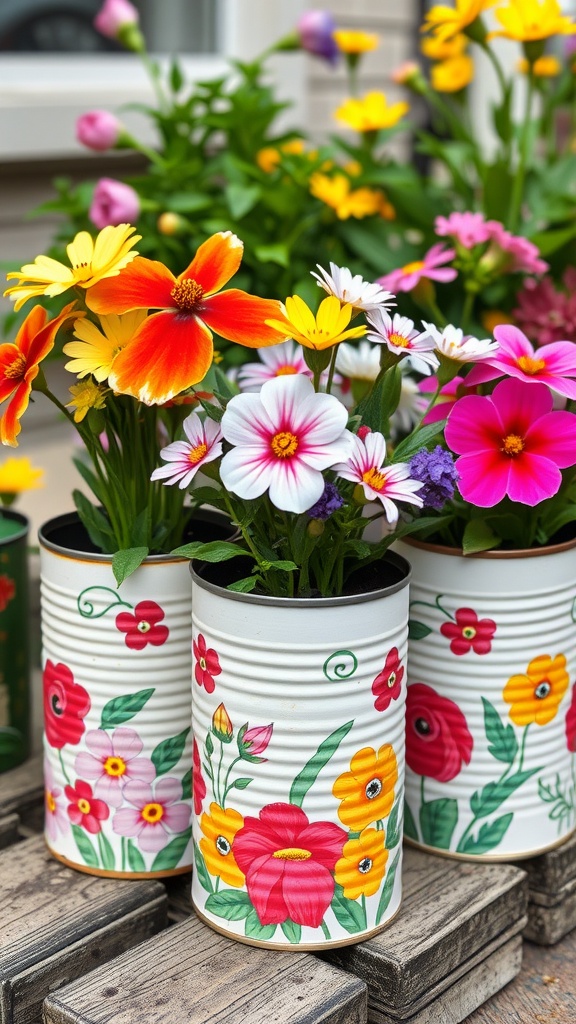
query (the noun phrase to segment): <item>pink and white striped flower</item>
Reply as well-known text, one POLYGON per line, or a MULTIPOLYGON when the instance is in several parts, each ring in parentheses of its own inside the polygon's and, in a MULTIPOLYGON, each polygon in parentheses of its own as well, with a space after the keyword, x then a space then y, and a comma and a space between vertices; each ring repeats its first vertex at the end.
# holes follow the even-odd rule
POLYGON ((380 432, 374 431, 367 434, 364 439, 353 434, 353 451, 346 461, 333 467, 336 473, 343 478, 361 485, 366 498, 370 501, 381 500, 388 522, 392 524, 397 523, 399 512, 395 501, 404 501, 422 507, 423 503, 416 493, 423 486, 422 482, 411 479, 408 463, 385 465, 386 455, 386 440, 380 432))
POLYGON ((457 271, 452 267, 442 266, 453 260, 456 254, 454 249, 446 248, 440 242, 428 249, 422 260, 413 261, 381 277, 377 281, 382 287, 390 289, 395 293, 399 291, 409 292, 423 279, 447 282, 454 280, 457 276, 457 271))
POLYGON ((139 757, 144 745, 142 739, 134 729, 120 726, 114 729, 111 736, 103 729, 92 730, 86 733, 85 742, 89 752, 80 752, 75 758, 75 770, 78 775, 94 782, 94 795, 113 807, 119 807, 122 802, 122 790, 129 781, 136 779, 150 783, 155 777, 157 771, 149 757, 139 757))
POLYGON ((368 311, 395 305, 395 295, 377 283, 366 282, 359 273, 353 276, 348 267, 339 267, 330 261, 330 274, 317 264, 319 274, 311 272, 318 285, 330 295, 337 297, 342 303, 351 305, 355 310, 368 311))
POLYGON ((268 380, 281 376, 300 374, 311 376, 311 372, 306 364, 301 346, 297 344, 292 340, 288 340, 272 347, 258 349, 257 353, 261 362, 257 363, 253 362, 242 365, 237 372, 237 381, 241 390, 246 392, 259 391, 262 385, 268 380))
POLYGON ((132 807, 123 807, 116 811, 112 824, 113 830, 116 834, 131 838, 136 838, 141 849, 148 853, 156 853, 166 846, 172 834, 183 832, 189 825, 192 809, 185 803, 181 802, 182 792, 182 782, 174 777, 163 777, 156 783, 155 790, 149 783, 142 781, 131 781, 126 784, 123 794, 124 800, 132 807))
POLYGON ((377 309, 367 315, 368 323, 375 329, 367 334, 367 340, 379 344, 385 344, 392 353, 401 357, 405 357, 415 371, 425 374, 429 374, 439 366, 438 359, 434 353, 435 343, 428 331, 419 332, 415 329, 413 320, 395 313, 392 318, 385 310, 377 309))
POLYGON ((178 483, 180 489, 186 489, 202 465, 219 457, 222 453, 221 433, 220 426, 211 419, 201 420, 197 413, 192 413, 182 422, 188 441, 174 441, 160 451, 160 456, 168 463, 152 471, 151 480, 162 480, 167 485, 178 483))
POLYGON ((422 321, 427 332, 432 339, 436 350, 441 356, 456 362, 464 363, 481 361, 492 355, 498 348, 498 343, 488 339, 480 340, 474 337, 464 335, 462 329, 448 323, 441 331, 433 324, 422 321))
POLYGON ((318 501, 325 487, 322 471, 345 459, 350 449, 352 435, 346 428, 348 412, 335 396, 315 392, 311 381, 302 374, 293 376, 282 376, 266 382, 258 394, 246 393, 233 397, 229 402, 221 422, 223 436, 234 448, 223 456, 220 471, 222 482, 226 489, 247 500, 257 498, 268 489, 271 502, 280 509, 301 514, 318 501))

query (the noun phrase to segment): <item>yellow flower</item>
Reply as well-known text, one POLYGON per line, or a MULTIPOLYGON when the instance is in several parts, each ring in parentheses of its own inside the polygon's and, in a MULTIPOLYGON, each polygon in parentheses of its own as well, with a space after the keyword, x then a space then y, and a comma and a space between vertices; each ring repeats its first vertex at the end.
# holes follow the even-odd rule
POLYGON ((33 467, 29 458, 25 457, 8 457, 0 466, 0 494, 18 494, 27 490, 35 489, 43 486, 43 480, 44 470, 33 467))
POLYGON ((377 34, 351 30, 335 30, 332 34, 338 48, 342 53, 349 54, 359 54, 375 50, 378 47, 380 40, 377 34))
POLYGON ((394 790, 398 777, 397 761, 393 747, 389 743, 380 747, 378 753, 371 747, 362 748, 351 758, 350 771, 344 773, 337 778, 332 789, 333 795, 341 801, 338 813, 340 820, 353 831, 360 831, 373 822, 386 818, 390 813, 394 798, 394 790))
POLYGON ((63 351, 66 355, 74 357, 71 361, 65 364, 65 369, 76 374, 79 378, 92 374, 98 382, 104 382, 108 377, 114 360, 119 351, 131 340, 136 331, 147 315, 146 310, 137 310, 121 315, 109 314, 100 316, 101 329, 93 322, 85 318, 77 320, 74 325, 74 335, 79 340, 66 343, 63 347, 63 351))
POLYGON ((284 143, 278 147, 264 147, 256 154, 256 160, 259 167, 266 173, 270 173, 275 170, 280 162, 282 154, 295 155, 300 155, 304 153, 305 144, 303 139, 293 139, 284 143))
POLYGON ((360 895, 371 896, 376 893, 383 879, 389 852, 384 846, 385 832, 369 828, 364 830, 358 838, 349 840, 343 847, 342 856, 335 865, 335 881, 342 886, 346 898, 356 900, 360 895))
POLYGON ((427 37, 422 40, 420 46, 421 52, 429 59, 434 61, 439 60, 445 60, 462 55, 469 44, 468 38, 463 34, 458 34, 447 40, 440 39, 434 36, 427 37))
POLYGON ((97 236, 95 242, 88 232, 80 231, 66 249, 71 266, 67 266, 49 257, 40 254, 32 264, 24 265, 21 270, 8 273, 6 279, 16 279, 19 283, 8 288, 3 294, 16 300, 14 308, 18 310, 30 297, 43 295, 56 296, 76 285, 86 289, 105 278, 116 276, 138 253, 130 248, 143 236, 133 234, 136 229, 127 223, 116 226, 106 226, 97 236))
POLYGON ((336 119, 341 121, 356 131, 365 132, 393 127, 409 111, 409 106, 404 100, 388 106, 385 94, 377 91, 368 92, 362 99, 349 98, 336 110, 334 115, 336 119))
POLYGON ((298 295, 287 298, 282 311, 285 319, 265 321, 267 325, 279 331, 286 337, 291 338, 306 348, 317 350, 323 350, 345 339, 362 337, 366 332, 366 325, 346 330, 353 312, 353 307, 348 304, 341 305, 339 299, 334 296, 328 296, 321 302, 316 316, 298 295))
POLYGON ((474 64, 471 57, 466 54, 439 62, 431 68, 431 85, 438 92, 458 92, 467 86, 472 80, 474 73, 474 64))
POLYGON ((563 15, 558 0, 509 0, 509 6, 500 8, 495 11, 496 16, 504 28, 492 35, 498 35, 521 42, 540 41, 559 34, 570 34, 576 32, 576 26, 570 17, 563 15))
POLYGON ((551 721, 557 713, 559 705, 569 685, 569 676, 565 669, 566 657, 561 654, 552 659, 549 655, 541 655, 532 660, 528 666, 526 674, 518 674, 509 679, 503 692, 503 699, 511 705, 509 716, 516 725, 525 726, 533 723, 544 725, 551 721))
MULTIPOLYGON (((545 54, 535 60, 532 66, 532 70, 535 76, 540 77, 554 77, 560 74, 562 69, 560 62, 555 56, 545 54)), ((527 74, 530 69, 530 62, 525 58, 521 58, 518 62, 517 66, 520 73, 527 74)))
POLYGON ((105 406, 105 395, 103 389, 97 384, 90 380, 86 380, 76 385, 72 385, 69 390, 73 398, 71 402, 67 403, 67 407, 75 409, 74 416, 74 421, 79 424, 91 409, 102 410, 105 406))
POLYGON ((229 743, 233 736, 233 724, 226 710, 225 706, 222 702, 216 709, 213 715, 212 722, 212 731, 224 742, 229 743))
POLYGON ((215 803, 211 803, 209 814, 203 813, 199 824, 205 838, 201 839, 199 844, 210 874, 220 877, 223 882, 234 887, 243 887, 245 876, 236 863, 232 850, 233 842, 236 834, 243 826, 244 822, 241 814, 232 808, 226 810, 215 803))
POLYGON ((477 20, 483 11, 494 5, 495 0, 456 0, 456 8, 443 5, 436 5, 428 11, 425 22, 420 31, 432 31, 437 39, 444 41, 450 40, 455 36, 463 32, 477 20))
POLYGON ((344 174, 336 174, 332 177, 315 171, 310 177, 309 185, 311 194, 325 203, 335 211, 338 218, 344 220, 350 217, 360 218, 379 213, 387 219, 393 219, 395 213, 381 191, 365 187, 353 190, 350 182, 344 174))
POLYGON ((514 322, 512 318, 506 313, 500 310, 486 310, 481 316, 481 322, 484 329, 487 333, 492 334, 496 326, 503 324, 513 324, 514 322))

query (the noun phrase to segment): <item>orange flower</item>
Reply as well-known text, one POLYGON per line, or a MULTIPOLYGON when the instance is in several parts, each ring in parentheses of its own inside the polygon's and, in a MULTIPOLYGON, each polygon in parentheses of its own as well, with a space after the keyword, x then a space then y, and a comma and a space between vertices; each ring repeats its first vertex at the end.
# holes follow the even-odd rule
POLYGON ((123 313, 135 309, 157 309, 136 331, 132 339, 117 355, 109 379, 110 386, 117 392, 131 395, 148 405, 163 404, 203 379, 211 365, 213 353, 212 330, 229 340, 251 348, 267 347, 284 340, 275 330, 266 326, 264 321, 278 315, 280 302, 255 297, 237 289, 220 291, 238 269, 242 258, 243 243, 229 231, 215 234, 200 246, 188 268, 176 278, 161 262, 138 257, 116 277, 104 280, 93 286, 87 296, 88 306, 98 314, 123 313))
POLYGON ((394 789, 398 776, 396 756, 392 745, 386 744, 380 747, 378 753, 371 747, 364 747, 351 758, 350 771, 344 773, 337 778, 332 789, 333 795, 341 801, 338 813, 339 819, 353 831, 360 831, 372 822, 386 818, 391 810, 394 798, 394 789))
POLYGON ((360 895, 371 896, 376 893, 383 879, 389 851, 384 846, 385 833, 372 827, 364 830, 358 838, 349 840, 343 847, 342 856, 337 862, 335 868, 335 881, 342 886, 346 898, 356 900, 360 895))
POLYGON ((551 721, 557 713, 559 705, 569 685, 569 676, 565 669, 566 657, 560 653, 553 659, 548 655, 539 655, 529 663, 526 674, 518 674, 509 679, 503 692, 503 699, 511 705, 509 716, 516 725, 525 726, 533 723, 544 725, 551 721))
POLYGON ((16 439, 21 430, 20 419, 27 408, 33 382, 39 373, 39 364, 53 348, 56 335, 61 325, 71 318, 79 316, 74 302, 65 307, 57 317, 49 322, 46 310, 38 305, 33 308, 22 324, 13 343, 0 344, 0 404, 9 401, 0 418, 0 439, 4 445, 17 446, 16 439))
POLYGON ((474 64, 472 58, 466 54, 438 62, 431 68, 431 85, 438 92, 458 92, 470 83, 474 74, 474 64))
POLYGON ((244 821, 242 815, 234 809, 225 809, 213 802, 210 806, 210 814, 203 813, 200 822, 200 827, 204 837, 200 841, 200 847, 210 874, 220 877, 224 883, 238 888, 243 886, 245 878, 244 874, 237 865, 232 849, 233 843, 237 832, 243 827, 244 821))

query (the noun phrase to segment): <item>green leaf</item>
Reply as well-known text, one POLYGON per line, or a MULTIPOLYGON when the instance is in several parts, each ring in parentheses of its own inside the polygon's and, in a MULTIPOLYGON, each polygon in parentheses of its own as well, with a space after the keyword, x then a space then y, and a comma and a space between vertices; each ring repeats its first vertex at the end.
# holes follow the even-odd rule
POLYGON ((443 429, 445 425, 445 420, 424 426, 414 434, 407 437, 398 444, 394 450, 392 458, 393 463, 406 461, 423 448, 428 448, 441 437, 443 429))
POLYGON ((340 884, 336 883, 333 897, 331 903, 331 907, 340 925, 350 934, 356 934, 366 928, 366 918, 365 913, 361 905, 357 902, 349 899, 345 897, 343 888, 340 884))
POLYGON ((376 916, 376 924, 379 924, 390 903, 393 892, 396 873, 400 861, 401 853, 399 848, 393 861, 388 870, 380 898, 376 916))
POLYGON ((145 546, 140 546, 117 551, 113 554, 112 561, 112 568, 118 587, 140 566, 149 553, 149 548, 145 546))
POLYGON ((415 841, 419 841, 419 837, 414 817, 408 804, 405 800, 404 811, 404 817, 403 832, 405 836, 415 841))
POLYGON ((181 89, 184 83, 184 78, 180 66, 176 60, 172 60, 169 75, 170 87, 173 93, 178 93, 181 89))
POLYGON ((187 558, 216 563, 228 560, 237 557, 242 556, 246 557, 249 553, 245 547, 226 541, 211 541, 206 543, 198 542, 194 542, 180 546, 171 552, 174 555, 179 555, 187 558))
POLYGON ((134 843, 133 840, 129 839, 127 845, 128 862, 130 869, 134 872, 141 873, 146 871, 146 867, 144 859, 141 853, 134 843))
POLYGON ((281 929, 288 941, 294 944, 298 944, 301 939, 302 928, 301 925, 294 922, 288 918, 281 925, 281 929))
POLYGON ((401 827, 402 823, 400 811, 402 804, 401 798, 393 806, 386 825, 386 848, 389 850, 397 846, 401 839, 402 833, 401 827))
POLYGON ((441 798, 436 800, 422 803, 420 810, 420 825, 423 842, 428 845, 447 850, 450 848, 451 839, 458 821, 458 805, 456 800, 451 798, 441 798))
POLYGON ((186 744, 186 740, 190 731, 190 726, 175 736, 167 738, 159 743, 154 749, 151 754, 151 759, 156 769, 157 776, 164 774, 172 769, 178 762, 182 756, 186 744))
POLYGON ((151 872, 158 871, 165 871, 175 869, 185 852, 192 835, 192 829, 190 827, 183 832, 175 836, 156 856, 150 868, 151 872))
POLYGON ((114 698, 105 704, 102 710, 100 725, 100 729, 109 729, 122 724, 132 718, 140 711, 155 692, 155 688, 150 688, 131 694, 114 698))
POLYGON ((419 640, 424 638, 433 632, 433 630, 422 622, 413 619, 409 619, 408 628, 408 638, 414 640, 419 640))
POLYGON ((261 564, 262 569, 265 571, 271 569, 278 569, 282 571, 291 572, 298 569, 298 565, 294 562, 289 560, 264 560, 261 564))
POLYGON ((88 498, 80 490, 74 490, 72 495, 76 510, 82 523, 87 531, 90 538, 94 545, 104 553, 111 553, 115 545, 113 532, 106 516, 90 502, 88 498))
POLYGON ((294 780, 290 789, 289 802, 301 807, 306 794, 315 781, 321 771, 331 758, 354 724, 353 719, 337 729, 320 744, 317 750, 294 780))
POLYGON ((252 907, 246 917, 245 922, 245 934, 250 937, 262 940, 270 940, 276 931, 276 924, 262 925, 258 917, 256 910, 252 907))
POLYGON ((242 777, 235 780, 230 788, 233 789, 244 790, 254 779, 246 777, 242 777))
POLYGON ((542 766, 528 770, 520 771, 501 780, 487 783, 480 791, 475 791, 470 798, 470 806, 474 816, 478 818, 490 815, 502 805, 512 794, 515 790, 536 773, 542 771, 542 766))
POLYGON ((184 775, 182 779, 182 800, 188 800, 192 798, 192 769, 190 768, 184 775))
POLYGON ((367 395, 359 404, 356 411, 360 418, 362 424, 369 427, 373 430, 385 433, 388 420, 397 407, 401 392, 402 374, 398 363, 387 370, 385 374, 380 377, 374 387, 369 391, 367 395))
POLYGON ((259 581, 257 574, 249 577, 245 577, 242 579, 228 585, 226 589, 237 592, 246 593, 251 592, 257 585, 259 581))
POLYGON ((230 184, 225 188, 224 192, 229 209, 232 216, 235 220, 239 220, 247 214, 257 204, 261 197, 261 190, 257 185, 247 186, 236 184, 230 184))
POLYGON ((209 893, 213 893, 213 888, 212 881, 208 872, 203 854, 197 842, 194 842, 194 860, 196 876, 202 887, 209 893))
POLYGON ((247 893, 242 891, 225 890, 212 894, 207 898, 205 905, 205 909, 217 916, 230 921, 235 921, 245 919, 253 908, 247 893))
POLYGON ((461 853, 478 855, 486 853, 498 846, 505 834, 513 818, 513 813, 510 812, 498 818, 491 823, 484 823, 480 829, 477 840, 470 835, 463 844, 459 844, 457 852, 461 853))
POLYGON ((101 830, 97 835, 97 838, 101 861, 104 869, 110 871, 114 870, 115 866, 115 858, 113 849, 111 843, 101 830))
POLYGON ((290 266, 290 252, 287 246, 282 243, 274 243, 265 245, 255 245, 254 252, 258 260, 262 263, 272 262, 286 268, 290 266))
POLYGON ((100 867, 99 858, 92 844, 81 827, 72 824, 71 830, 79 852, 82 859, 87 866, 94 868, 100 867))
POLYGON ((462 546, 464 555, 468 555, 498 547, 501 543, 501 539, 491 528, 488 523, 481 519, 472 519, 466 524, 463 535, 462 546))
POLYGON ((496 709, 483 695, 482 700, 484 708, 484 721, 486 736, 489 743, 488 751, 496 759, 509 764, 513 762, 518 749, 518 744, 513 727, 510 723, 504 725, 496 709))

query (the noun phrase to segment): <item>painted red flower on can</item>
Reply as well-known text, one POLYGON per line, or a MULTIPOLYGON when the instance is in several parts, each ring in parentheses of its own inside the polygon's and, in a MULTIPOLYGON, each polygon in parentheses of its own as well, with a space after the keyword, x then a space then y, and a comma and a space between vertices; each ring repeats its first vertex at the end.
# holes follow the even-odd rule
POLYGON ((72 824, 80 826, 90 833, 95 834, 101 831, 101 822, 108 819, 110 811, 107 805, 104 801, 94 798, 91 786, 83 780, 77 780, 75 787, 69 785, 65 787, 65 795, 69 802, 67 809, 68 815, 72 824))
POLYGON ((5 610, 8 604, 13 598, 15 595, 15 585, 13 580, 5 574, 1 574, 0 577, 0 612, 5 610))
POLYGON ((440 632, 451 641, 450 648, 454 655, 464 655, 472 649, 475 653, 480 655, 487 654, 491 649, 491 642, 496 630, 496 623, 491 619, 478 619, 476 612, 469 608, 460 608, 455 613, 456 622, 446 622, 441 625, 440 632))
POLYGON ((574 684, 572 690, 572 696, 571 703, 566 715, 565 725, 567 744, 568 748, 572 753, 576 753, 576 684, 574 684))
POLYGON ((196 681, 199 685, 204 687, 209 694, 213 692, 215 688, 215 682, 213 677, 219 675, 222 671, 217 653, 214 649, 207 647, 206 640, 202 634, 198 634, 197 639, 193 641, 193 651, 196 661, 194 673, 196 681))
POLYGON ((407 697, 406 754, 407 765, 417 774, 435 779, 440 782, 450 781, 458 775, 464 764, 469 764, 473 747, 473 740, 464 715, 453 701, 440 695, 431 687, 422 683, 416 683, 408 686, 407 697))
POLYGON ((116 617, 116 628, 126 634, 125 641, 126 646, 134 650, 141 650, 148 644, 155 646, 160 646, 166 642, 169 634, 168 628, 164 625, 159 625, 165 614, 162 608, 155 601, 141 601, 134 607, 134 614, 123 612, 116 617))
POLYGON ((202 805, 206 795, 206 784, 202 775, 200 753, 196 739, 193 740, 193 758, 192 781, 192 785, 194 804, 194 810, 196 815, 202 814, 202 805))
POLYGON ((387 709, 392 700, 397 700, 401 693, 404 671, 397 648, 393 647, 387 654, 384 667, 375 679, 372 685, 372 691, 376 699, 374 705, 376 710, 383 711, 387 709))
POLYGON ((91 707, 90 696, 83 687, 75 682, 71 670, 61 662, 55 665, 48 659, 43 672, 44 716, 45 737, 50 746, 60 749, 67 744, 77 744, 85 731, 84 719, 91 707))
POLYGON ((327 821, 311 822, 302 809, 294 805, 279 802, 268 805, 261 810, 258 818, 245 817, 244 826, 235 834, 233 850, 239 869, 245 874, 248 893, 262 925, 280 924, 288 918, 298 924, 315 928, 319 927, 333 897, 335 884, 333 874, 336 863, 341 857, 348 833, 339 826, 327 821))

